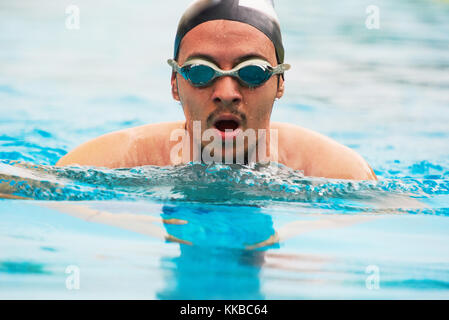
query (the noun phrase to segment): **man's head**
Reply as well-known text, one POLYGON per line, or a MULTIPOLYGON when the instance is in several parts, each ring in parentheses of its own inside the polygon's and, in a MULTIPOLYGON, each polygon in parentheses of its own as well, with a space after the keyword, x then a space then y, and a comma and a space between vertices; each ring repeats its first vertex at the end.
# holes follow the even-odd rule
MULTIPOLYGON (((187 61, 198 58, 211 62, 222 70, 230 70, 243 62, 254 58, 268 62, 271 66, 275 67, 279 61, 283 61, 283 50, 279 32, 278 41, 272 41, 273 34, 266 30, 262 31, 252 24, 252 20, 269 24, 272 18, 261 11, 243 6, 241 4, 255 2, 264 3, 265 8, 270 1, 261 0, 253 1, 232 0, 212 1, 198 0, 196 6, 201 5, 198 13, 202 18, 196 17, 191 5, 181 20, 175 46, 175 59, 179 66, 184 65, 187 61), (205 21, 202 15, 205 9, 212 9, 206 5, 219 5, 223 3, 233 3, 232 12, 228 12, 224 15, 225 19, 214 19, 221 18, 220 14, 212 13, 213 19, 205 21), (243 21, 240 10, 245 10, 246 14, 253 12, 257 16, 243 21), (229 15, 240 15, 238 19, 229 19, 229 15), (189 19, 197 19, 195 24, 189 23, 189 19)), ((259 129, 270 130, 270 120, 273 104, 276 98, 281 98, 284 92, 284 82, 282 76, 274 75, 260 86, 252 87, 245 86, 238 79, 228 76, 220 77, 204 87, 195 87, 180 74, 173 72, 171 81, 173 97, 182 104, 186 120, 186 128, 191 136, 193 132, 193 121, 201 121, 201 134, 208 129, 215 129, 218 133, 232 130, 236 133, 252 129, 257 133, 259 129)), ((234 148, 233 154, 242 152, 247 156, 249 151, 254 151, 255 145, 246 145, 240 150, 236 149, 235 136, 221 134, 222 138, 233 139, 234 148)), ((209 142, 203 141, 202 148, 209 142)))

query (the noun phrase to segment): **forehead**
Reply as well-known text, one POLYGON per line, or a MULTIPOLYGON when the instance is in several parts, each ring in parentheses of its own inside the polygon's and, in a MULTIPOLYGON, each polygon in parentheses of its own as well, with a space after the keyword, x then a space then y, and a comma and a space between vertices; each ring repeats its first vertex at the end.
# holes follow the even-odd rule
POLYGON ((263 33, 254 27, 247 24, 235 21, 221 20, 211 20, 197 26, 186 34, 181 43, 178 61, 181 65, 186 59, 193 55, 200 54, 212 56, 216 61, 223 65, 232 64, 232 62, 242 56, 255 54, 265 58, 269 62, 273 65, 276 65, 276 55, 274 46, 270 39, 263 33))

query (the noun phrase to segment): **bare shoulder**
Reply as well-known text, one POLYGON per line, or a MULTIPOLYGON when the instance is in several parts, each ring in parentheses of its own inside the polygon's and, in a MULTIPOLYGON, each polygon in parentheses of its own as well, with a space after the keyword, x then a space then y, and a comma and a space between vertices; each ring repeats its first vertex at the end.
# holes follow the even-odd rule
POLYGON ((293 124, 285 123, 273 122, 270 128, 278 130, 279 148, 279 161, 284 164, 296 170, 303 170, 305 175, 309 176, 324 177, 338 179, 367 180, 378 180, 372 169, 364 159, 356 152, 332 139, 314 131, 293 124))
POLYGON ((166 156, 169 146, 169 140, 170 134, 174 129, 184 129, 184 121, 178 121, 174 122, 169 122, 150 124, 109 133, 96 138, 82 144, 64 156, 57 162, 56 166, 77 165, 95 166, 112 168, 131 167, 146 165, 157 165, 161 166, 168 165, 166 156))

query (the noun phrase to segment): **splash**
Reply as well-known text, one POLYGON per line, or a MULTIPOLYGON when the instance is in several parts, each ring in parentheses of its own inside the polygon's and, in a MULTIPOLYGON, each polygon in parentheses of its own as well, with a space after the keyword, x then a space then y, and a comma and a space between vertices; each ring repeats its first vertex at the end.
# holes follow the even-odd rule
MULTIPOLYGON (((234 205, 248 205, 265 206, 275 204, 301 204, 306 207, 311 206, 324 209, 337 209, 370 211, 374 208, 379 208, 380 199, 391 208, 407 211, 410 207, 403 200, 408 199, 414 203, 411 207, 434 213, 447 213, 447 201, 433 208, 417 205, 417 199, 424 200, 441 196, 446 199, 449 192, 449 178, 445 175, 439 175, 437 180, 427 178, 425 169, 422 176, 406 177, 399 179, 388 178, 377 181, 358 181, 305 177, 301 171, 296 171, 277 163, 248 165, 201 164, 195 163, 169 167, 147 166, 123 169, 113 169, 89 167, 57 167, 45 165, 31 165, 26 163, 9 161, 0 161, 0 194, 36 200, 66 201, 115 200, 135 201, 149 199, 154 200, 195 202, 234 205)), ((417 167, 432 167, 423 163, 408 167, 415 172, 417 167)))

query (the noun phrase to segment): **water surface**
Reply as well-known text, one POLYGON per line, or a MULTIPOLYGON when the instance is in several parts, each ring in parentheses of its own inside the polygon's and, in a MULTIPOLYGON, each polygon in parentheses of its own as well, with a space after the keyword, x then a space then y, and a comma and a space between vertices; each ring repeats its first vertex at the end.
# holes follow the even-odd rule
POLYGON ((286 95, 275 104, 272 120, 297 124, 325 134, 357 151, 371 164, 380 181, 360 182, 307 177, 282 165, 236 166, 191 164, 161 168, 150 166, 115 170, 85 167, 55 168, 56 160, 81 143, 107 132, 150 123, 183 119, 181 106, 170 98, 170 71, 165 62, 171 55, 176 22, 187 2, 183 1, 157 2, 135 1, 124 6, 120 1, 77 1, 81 14, 81 29, 73 32, 65 28, 65 4, 47 0, 0 3, 0 193, 9 198, 0 201, 0 298, 15 298, 274 299, 353 298, 358 299, 449 298, 449 111, 449 5, 441 1, 378 1, 381 19, 379 31, 365 28, 366 7, 372 3, 361 1, 277 1, 277 7, 284 35, 287 62, 293 66, 286 76, 286 95), (79 268, 80 289, 69 290, 66 281, 71 275, 69 265, 79 268))

